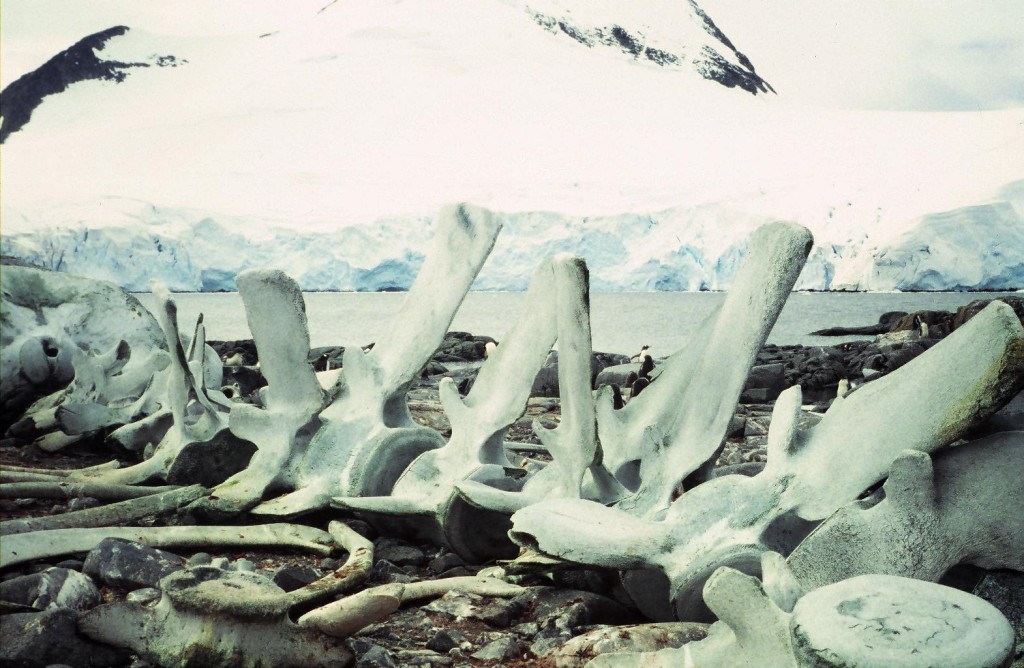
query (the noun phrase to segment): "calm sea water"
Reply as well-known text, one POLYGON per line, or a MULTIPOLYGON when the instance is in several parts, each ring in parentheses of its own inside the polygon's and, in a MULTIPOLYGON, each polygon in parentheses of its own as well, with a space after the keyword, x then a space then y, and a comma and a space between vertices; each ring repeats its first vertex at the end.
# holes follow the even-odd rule
MULTIPOLYGON (((656 357, 678 351, 704 317, 725 298, 725 293, 661 293, 607 293, 590 295, 594 350, 632 354, 647 343, 656 357)), ((888 311, 953 310, 978 298, 998 297, 1000 293, 792 293, 768 340, 778 344, 830 345, 862 337, 814 337, 808 333, 832 326, 856 326, 876 323, 881 314, 888 311)), ((402 293, 308 293, 304 294, 312 346, 363 345, 376 340, 391 324, 391 319, 406 295, 402 293)), ((208 338, 224 340, 251 338, 240 296, 236 293, 176 293, 181 328, 187 331, 200 313, 204 314, 208 338)), ((525 302, 525 293, 476 292, 468 294, 450 329, 491 336, 500 340, 513 324, 525 302)), ((154 302, 150 294, 138 294, 139 300, 152 311, 154 302)))

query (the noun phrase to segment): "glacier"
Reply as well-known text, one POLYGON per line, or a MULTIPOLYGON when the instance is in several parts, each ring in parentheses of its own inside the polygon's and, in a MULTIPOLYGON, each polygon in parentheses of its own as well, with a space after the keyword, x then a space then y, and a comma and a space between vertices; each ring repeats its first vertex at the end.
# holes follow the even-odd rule
MULTIPOLYGON (((256 236, 238 229, 245 221, 229 218, 225 224, 198 211, 164 209, 136 202, 119 202, 119 218, 108 215, 104 225, 66 224, 47 229, 11 233, 0 236, 0 253, 50 269, 111 281, 132 291, 148 291, 151 280, 157 279, 177 291, 235 291, 234 275, 253 266, 285 270, 305 291, 379 291, 408 289, 419 270, 433 230, 430 216, 391 217, 329 231, 299 231, 285 227, 262 227, 256 236)), ((551 212, 514 212, 504 214, 505 228, 474 286, 475 290, 524 290, 539 258, 566 251, 585 257, 591 270, 592 290, 606 292, 728 290, 745 250, 745 239, 766 217, 707 205, 699 210, 677 208, 651 213, 583 217, 551 212)), ((961 290, 1004 291, 1024 288, 1024 220, 1019 209, 1005 200, 924 215, 900 233, 876 241, 872 236, 830 240, 824 225, 795 288, 801 290, 898 291, 961 290)))

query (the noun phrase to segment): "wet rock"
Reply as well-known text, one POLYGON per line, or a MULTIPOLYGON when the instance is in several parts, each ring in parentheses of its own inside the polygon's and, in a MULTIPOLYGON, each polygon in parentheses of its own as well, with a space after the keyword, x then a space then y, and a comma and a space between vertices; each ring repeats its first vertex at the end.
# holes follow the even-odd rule
POLYGON ((43 610, 61 607, 77 610, 85 610, 100 603, 100 593, 92 579, 79 572, 64 568, 50 568, 43 572, 25 575, 0 583, 0 600, 43 610))
POLYGON ((79 634, 77 627, 77 612, 68 608, 55 608, 37 613, 17 613, 0 616, 0 665, 21 668, 42 668, 49 665, 62 663, 80 667, 94 666, 99 667, 126 665, 129 659, 128 651, 93 642, 79 634))
POLYGON ((129 590, 144 587, 156 587, 162 578, 185 567, 186 560, 174 554, 146 546, 136 542, 113 538, 107 538, 102 541, 87 555, 83 568, 84 573, 98 582, 108 586, 129 590))

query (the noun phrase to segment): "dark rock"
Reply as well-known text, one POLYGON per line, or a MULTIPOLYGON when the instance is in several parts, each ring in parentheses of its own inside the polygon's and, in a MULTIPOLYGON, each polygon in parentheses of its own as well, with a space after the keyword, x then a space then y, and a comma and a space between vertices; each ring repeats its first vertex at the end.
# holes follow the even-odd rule
POLYGON ((77 571, 61 568, 50 568, 43 572, 25 575, 0 583, 0 600, 43 610, 60 607, 83 610, 93 607, 100 602, 100 593, 92 579, 77 571))
POLYGON ((402 568, 385 559, 377 559, 372 567, 370 576, 374 581, 386 583, 407 583, 414 580, 402 568))
POLYGON ((273 582, 282 589, 287 592, 293 591, 320 579, 321 575, 317 570, 307 566, 295 566, 289 565, 281 568, 276 571, 273 576, 273 582))
POLYGON ((186 561, 182 557, 135 542, 116 538, 106 538, 87 554, 83 568, 84 573, 98 582, 108 586, 128 590, 144 587, 156 587, 161 579, 171 573, 184 568, 186 561))
POLYGON ((523 653, 523 649, 519 641, 510 635, 495 640, 489 643, 476 652, 471 655, 474 659, 489 661, 495 661, 502 662, 520 658, 523 653))
POLYGON ((251 367, 256 365, 258 361, 258 352, 255 343, 252 339, 230 341, 208 340, 207 343, 225 363, 225 372, 231 366, 242 366, 251 367))
POLYGON ((208 488, 215 487, 237 473, 245 469, 257 448, 252 442, 235 436, 231 431, 226 429, 216 434, 210 441, 188 443, 181 451, 168 472, 167 477, 168 484, 184 486, 198 484, 208 488))
POLYGON ((356 656, 354 668, 397 668, 397 664, 389 651, 383 647, 364 638, 357 638, 347 639, 346 644, 356 656))
POLYGON ((496 628, 505 628, 509 627, 517 616, 524 611, 522 602, 514 599, 494 599, 478 612, 478 618, 489 626, 496 628))
POLYGON ((83 561, 79 559, 67 559, 59 562, 55 565, 58 568, 64 568, 72 570, 81 572, 84 565, 83 561))
POLYGON ((465 566, 465 562, 461 557, 454 553, 449 552, 441 555, 430 561, 428 566, 433 573, 438 574, 446 572, 453 568, 465 566))
POLYGON ((428 377, 440 375, 448 373, 449 369, 439 362, 434 360, 429 360, 422 370, 420 374, 422 378, 428 378, 428 377))
POLYGON ((953 313, 942 311, 923 310, 907 314, 900 318, 892 325, 890 332, 907 331, 919 331, 922 323, 927 324, 929 338, 943 338, 953 331, 953 313))
POLYGON ((1005 616, 1014 630, 1016 641, 1016 646, 1012 666, 1017 667, 1024 664, 1024 573, 1006 570, 988 572, 974 589, 973 594, 989 602, 1005 616))
POLYGON ((70 511, 84 510, 98 507, 103 504, 98 499, 91 497, 76 497, 68 501, 67 510, 70 511))
POLYGON ((420 566, 426 564, 429 559, 422 549, 399 542, 393 539, 385 538, 377 541, 374 550, 374 558, 385 560, 397 566, 420 566))
MULTIPOLYGON (((639 371, 639 364, 628 364, 629 360, 628 356, 617 354, 596 352, 591 355, 591 387, 614 384, 621 386, 625 385, 625 376, 630 370, 639 371), (622 366, 629 367, 623 371, 622 366)), ((535 379, 531 392, 531 397, 558 397, 558 351, 552 351, 535 379)))
POLYGON ((94 642, 79 634, 77 626, 78 612, 67 608, 57 608, 37 613, 19 613, 0 616, 0 665, 16 668, 42 668, 49 665, 62 663, 80 667, 100 667, 124 665, 129 661, 129 653, 125 650, 94 642))
POLYGON ((426 643, 426 647, 431 650, 442 654, 446 654, 454 648, 459 647, 461 643, 465 640, 465 636, 458 632, 445 629, 441 629, 431 636, 426 643))

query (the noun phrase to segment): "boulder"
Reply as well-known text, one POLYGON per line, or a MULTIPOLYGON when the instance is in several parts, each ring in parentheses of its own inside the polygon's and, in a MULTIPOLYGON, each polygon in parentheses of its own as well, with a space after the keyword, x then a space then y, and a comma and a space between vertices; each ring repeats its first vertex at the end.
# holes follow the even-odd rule
POLYGON ((44 610, 60 607, 81 610, 90 608, 100 603, 100 593, 93 580, 77 571, 64 568, 50 568, 45 571, 17 577, 0 583, 0 600, 44 610))
POLYGON ((102 541, 87 555, 83 569, 85 573, 104 585, 129 590, 145 587, 156 587, 162 578, 185 567, 186 560, 177 555, 135 542, 117 538, 107 538, 102 541))
POLYGON ((129 655, 127 651, 91 641, 79 634, 77 627, 78 613, 68 608, 55 608, 37 613, 17 613, 0 616, 0 665, 16 668, 42 668, 55 664, 66 664, 77 668, 128 665, 129 655))

